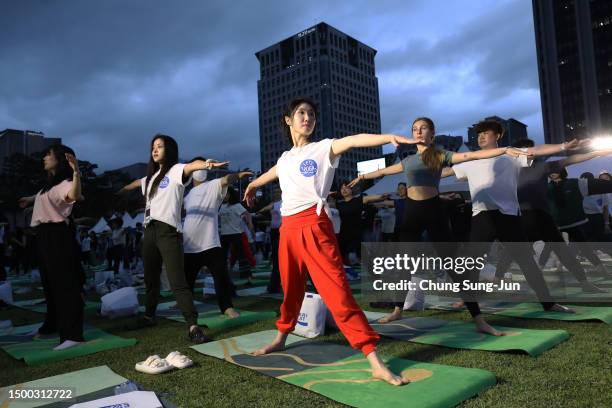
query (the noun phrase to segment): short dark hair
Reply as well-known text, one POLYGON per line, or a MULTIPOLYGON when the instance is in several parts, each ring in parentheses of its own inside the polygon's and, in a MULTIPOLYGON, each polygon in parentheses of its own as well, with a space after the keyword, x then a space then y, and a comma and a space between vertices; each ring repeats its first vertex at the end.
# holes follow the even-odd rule
POLYGON ((407 183, 405 182, 399 182, 397 186, 400 187, 398 186, 403 185, 405 187, 407 187, 407 183))
POLYGON ((595 179, 593 173, 589 172, 585 172, 581 174, 580 178, 583 178, 591 180, 595 179))
POLYGON ((513 144, 512 142, 512 147, 519 148, 530 148, 535 146, 535 144, 533 140, 527 138, 523 138, 523 139, 516 140, 513 144))
POLYGON ((503 134, 504 131, 502 126, 501 123, 495 120, 483 120, 485 121, 480 121, 474 128, 474 129, 476 133, 477 134, 488 131, 493 131, 494 133, 503 134))

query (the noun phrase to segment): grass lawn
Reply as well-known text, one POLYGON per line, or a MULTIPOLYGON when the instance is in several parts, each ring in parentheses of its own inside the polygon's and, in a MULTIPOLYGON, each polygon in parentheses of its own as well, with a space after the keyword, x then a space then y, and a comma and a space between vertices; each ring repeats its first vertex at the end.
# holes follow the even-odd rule
MULTIPOLYGON (((185 325, 160 318, 156 327, 135 331, 126 331, 123 327, 133 319, 110 320, 90 314, 85 321, 112 334, 139 340, 136 346, 102 352, 92 355, 30 368, 0 351, 0 387, 100 365, 107 365, 115 372, 161 394, 180 407, 286 407, 343 406, 320 395, 198 353, 190 349, 185 325), (187 355, 195 362, 195 367, 155 376, 138 373, 134 369, 134 364, 153 354, 164 356, 175 349, 187 355)), ((489 370, 497 376, 498 383, 482 394, 465 402, 461 407, 612 407, 612 327, 603 323, 567 322, 488 316, 489 323, 506 326, 535 329, 565 329, 570 335, 570 339, 536 358, 521 354, 458 350, 383 339, 378 349, 385 355, 432 363, 489 370)), ((208 334, 215 340, 273 328, 275 319, 271 319, 228 330, 208 330, 208 334)), ((0 311, 0 320, 11 319, 15 326, 41 321, 43 314, 13 308, 0 311)), ((272 299, 250 298, 235 299, 235 307, 252 310, 278 310, 280 302, 272 299)), ((412 314, 451 320, 470 320, 468 313, 425 311, 412 314)), ((342 335, 334 331, 322 339, 345 344, 342 335)), ((16 300, 43 297, 41 291, 35 291, 26 296, 16 297, 16 300)), ((95 295, 89 300, 97 300, 95 295)))

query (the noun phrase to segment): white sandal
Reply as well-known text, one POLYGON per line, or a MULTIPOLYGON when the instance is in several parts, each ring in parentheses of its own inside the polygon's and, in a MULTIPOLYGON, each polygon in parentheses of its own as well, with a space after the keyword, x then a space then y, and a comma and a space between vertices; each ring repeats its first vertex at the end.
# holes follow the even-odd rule
POLYGON ((177 368, 181 369, 189 367, 193 365, 193 361, 186 356, 177 351, 172 351, 174 352, 169 353, 167 357, 166 356, 166 361, 173 366, 177 368))
POLYGON ((158 355, 154 355, 148 357, 145 361, 137 363, 134 368, 138 371, 149 374, 158 374, 166 372, 174 369, 174 366, 169 364, 165 359, 161 359, 158 355))

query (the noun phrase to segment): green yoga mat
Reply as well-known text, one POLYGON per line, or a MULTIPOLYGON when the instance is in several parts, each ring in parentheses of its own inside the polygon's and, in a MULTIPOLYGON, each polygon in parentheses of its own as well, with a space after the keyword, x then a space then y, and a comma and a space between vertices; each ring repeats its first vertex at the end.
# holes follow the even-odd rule
MULTIPOLYGON (((221 314, 217 306, 196 301, 194 304, 198 313, 198 324, 212 328, 225 328, 241 326, 257 321, 264 320, 276 317, 276 313, 271 311, 257 312, 237 309, 241 316, 233 319, 221 314)), ((156 315, 174 321, 185 322, 184 318, 180 310, 173 307, 176 302, 166 302, 158 305, 156 315)), ((139 310, 144 312, 144 307, 140 306, 139 310)))
POLYGON ((497 326, 494 327, 508 335, 499 337, 476 332, 473 323, 435 319, 426 317, 410 317, 383 324, 377 322, 385 313, 372 312, 366 311, 365 313, 372 327, 383 336, 399 340, 431 345, 436 345, 453 348, 503 352, 504 351, 519 351, 524 352, 532 356, 536 356, 569 338, 569 334, 563 330, 538 330, 497 326))
POLYGON ((455 367, 424 363, 396 358, 389 359, 387 363, 392 370, 412 381, 398 388, 372 378, 367 361, 362 354, 346 346, 312 340, 306 340, 289 334, 286 351, 262 356, 252 356, 246 353, 269 343, 275 336, 277 331, 269 330, 195 346, 191 346, 194 350, 264 374, 323 395, 333 400, 356 407, 376 408, 381 407, 452 407, 481 392, 496 383, 495 375, 485 370, 455 367))
MULTIPOLYGON (((47 309, 46 303, 38 304, 46 299, 40 298, 38 299, 34 299, 18 301, 13 303, 14 306, 34 312, 41 313, 46 313, 47 309)), ((98 310, 100 303, 90 301, 86 301, 84 311, 87 312, 98 310)))
POLYGON ((0 347, 2 346, 30 341, 32 340, 33 336, 27 335, 40 327, 42 323, 37 323, 23 326, 11 327, 11 328, 0 331, 0 347))
POLYGON ((4 351, 16 359, 23 359, 28 366, 33 366, 45 363, 54 362, 96 353, 102 351, 135 345, 137 339, 128 339, 112 335, 96 328, 84 328, 85 343, 64 350, 56 351, 52 349, 60 344, 58 337, 47 338, 43 339, 33 339, 19 343, 6 345, 1 347, 4 351))
MULTIPOLYGON (((0 388, 0 407, 13 408, 35 408, 53 403, 49 400, 23 401, 16 402, 9 399, 9 390, 25 389, 48 388, 54 389, 63 388, 72 388, 78 401, 86 401, 93 398, 86 399, 86 397, 99 391, 113 387, 127 381, 127 379, 114 373, 108 366, 98 366, 32 381, 0 388)), ((68 406, 76 402, 72 401, 61 406, 68 406)))
MULTIPOLYGON (((251 286, 255 287, 266 286, 268 285, 269 281, 268 279, 262 279, 256 278, 251 280, 251 286)), ((242 286, 247 284, 249 280, 245 279, 234 279, 233 282, 235 286, 242 286)))
MULTIPOLYGON (((550 312, 544 311, 539 303, 522 303, 494 302, 488 303, 484 301, 481 305, 481 309, 483 313, 492 314, 509 317, 536 319, 543 319, 563 321, 600 321, 608 324, 612 323, 612 307, 600 306, 591 306, 565 305, 568 307, 574 309, 576 313, 550 312)), ((450 306, 452 302, 438 302, 428 307, 434 309, 452 311, 463 311, 464 309, 457 309, 450 306)))

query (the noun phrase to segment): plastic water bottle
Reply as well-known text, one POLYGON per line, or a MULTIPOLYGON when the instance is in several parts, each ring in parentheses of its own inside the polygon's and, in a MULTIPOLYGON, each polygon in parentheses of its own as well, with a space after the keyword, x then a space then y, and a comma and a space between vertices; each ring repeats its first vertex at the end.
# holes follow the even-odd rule
POLYGON ((118 395, 140 390, 137 384, 130 380, 127 380, 129 381, 123 383, 116 386, 114 390, 114 395, 118 395))

